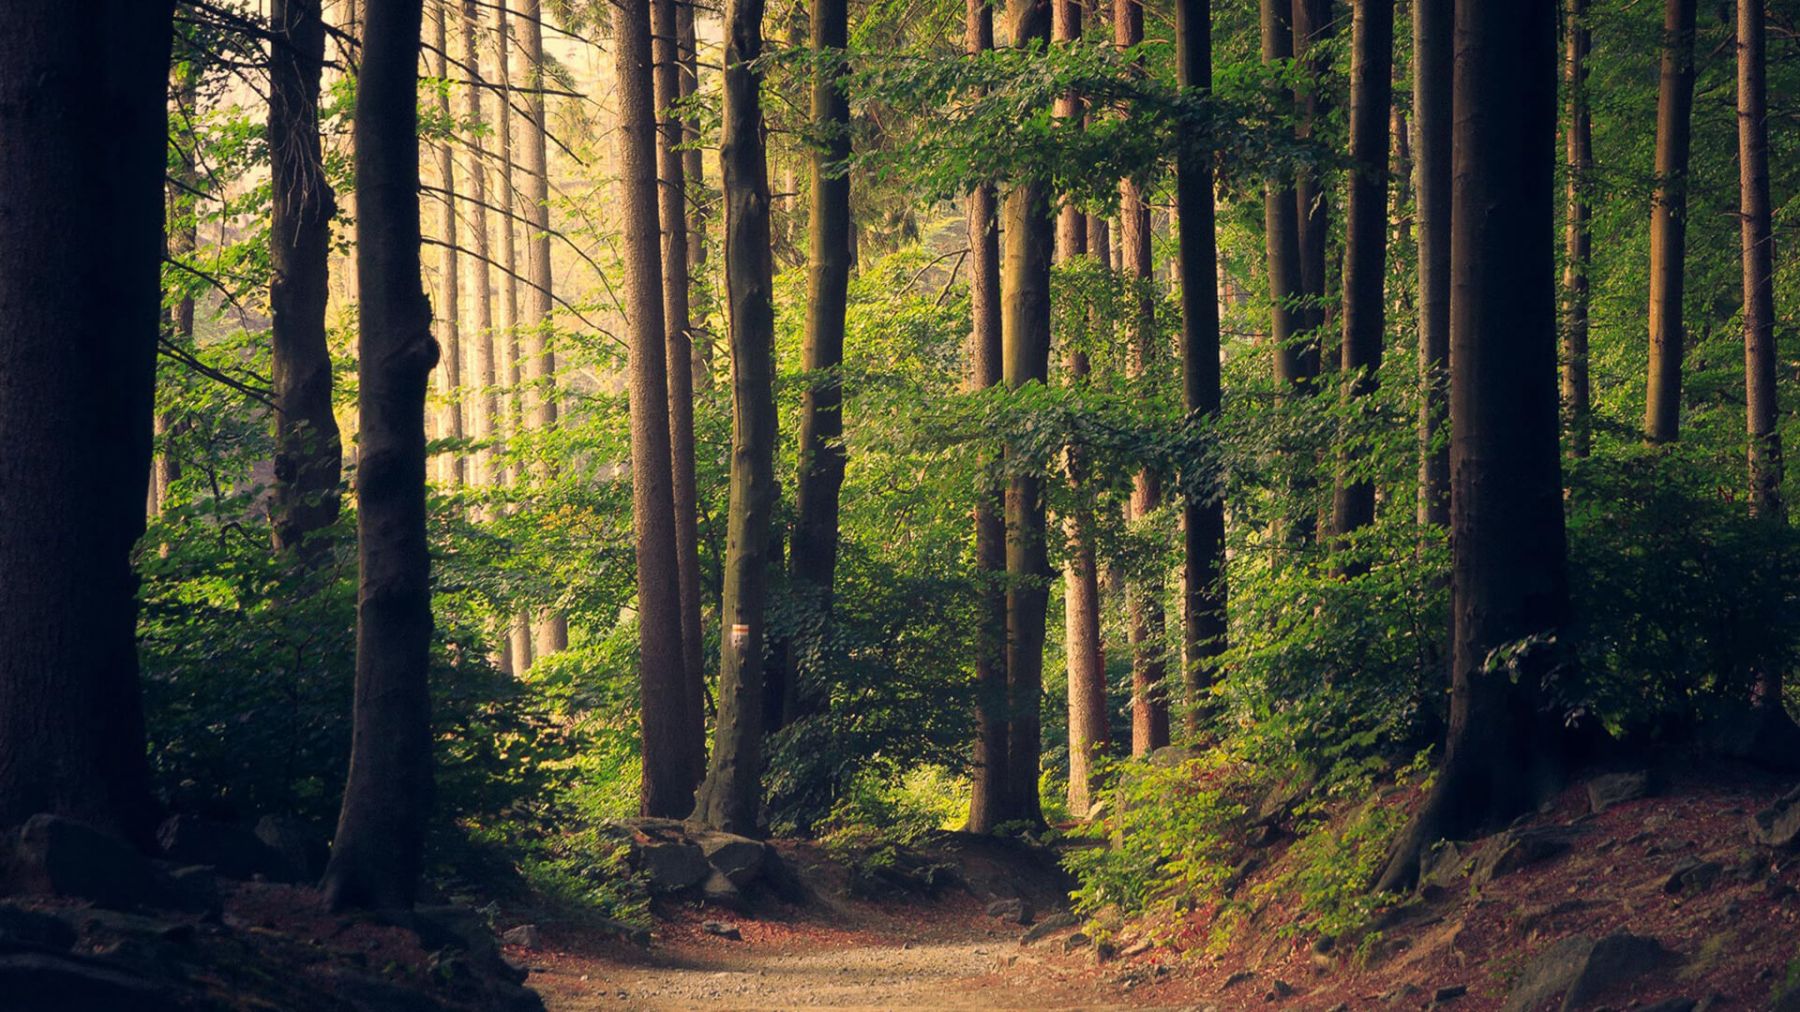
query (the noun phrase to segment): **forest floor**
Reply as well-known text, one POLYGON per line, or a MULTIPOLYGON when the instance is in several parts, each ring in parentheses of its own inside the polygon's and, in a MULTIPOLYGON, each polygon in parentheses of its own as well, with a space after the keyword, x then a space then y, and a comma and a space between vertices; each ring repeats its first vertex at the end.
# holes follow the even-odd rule
MULTIPOLYGON (((989 903, 1011 887, 1003 861, 981 854, 984 869, 936 895, 851 900, 830 877, 842 873, 818 848, 783 843, 783 856, 810 880, 815 899, 799 905, 769 903, 753 916, 678 903, 665 907, 650 946, 546 924, 540 948, 508 950, 553 1012, 611 1009, 930 1009, 1291 1008, 1319 1012, 1373 1008, 1480 1010, 1541 1007, 1521 997, 1575 939, 1654 938, 1654 965, 1609 969, 1593 995, 1570 1008, 1773 1009, 1800 979, 1800 855, 1753 849, 1745 827, 1750 816, 1776 802, 1786 785, 1763 778, 1708 770, 1664 775, 1661 791, 1592 812, 1584 785, 1573 786, 1537 816, 1463 849, 1444 879, 1386 915, 1364 944, 1331 947, 1291 927, 1293 915, 1280 898, 1257 900, 1229 944, 1208 946, 1212 911, 1203 907, 1160 933, 1158 945, 1131 928, 1098 947, 1072 918, 1059 917, 1040 866, 1017 867, 1014 894, 1033 896, 1038 932, 989 913, 989 903)), ((1265 848, 1263 867, 1236 894, 1245 899, 1283 866, 1285 841, 1265 848)))

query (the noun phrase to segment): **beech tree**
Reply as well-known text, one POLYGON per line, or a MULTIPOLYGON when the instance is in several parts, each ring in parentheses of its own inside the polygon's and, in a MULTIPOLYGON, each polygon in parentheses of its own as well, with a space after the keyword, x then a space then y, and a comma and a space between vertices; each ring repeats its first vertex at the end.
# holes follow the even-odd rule
MULTIPOLYGON (((1303 385, 1310 373, 1297 338, 1298 332, 1305 329, 1306 319, 1295 310, 1305 291, 1302 284, 1297 209, 1293 183, 1271 176, 1265 184, 1264 225, 1271 318, 1270 338, 1274 354, 1275 378, 1291 387, 1303 385)), ((1293 57, 1291 24, 1285 0, 1260 0, 1261 55, 1265 65, 1293 57)))
POLYGON ((1644 425, 1646 438, 1653 443, 1671 442, 1679 436, 1684 335, 1683 314, 1688 196, 1688 170, 1692 125, 1696 0, 1666 0, 1658 100, 1655 166, 1656 183, 1650 227, 1649 374, 1644 425))
POLYGON ((1591 250, 1591 204, 1589 196, 1593 172, 1591 115, 1587 86, 1591 34, 1588 25, 1587 0, 1568 0, 1565 12, 1563 78, 1566 111, 1563 299, 1562 388, 1563 424, 1571 456, 1587 457, 1591 440, 1591 404, 1588 357, 1591 250))
POLYGON ((408 908, 417 888, 433 783, 428 673, 433 625, 425 498, 425 396, 438 351, 431 334, 431 310, 421 282, 417 92, 422 0, 389 0, 366 11, 354 126, 358 201, 357 260, 360 287, 357 492, 359 569, 355 700, 349 773, 323 885, 329 907, 408 908))
POLYGON ((499 407, 496 389, 498 374, 490 266, 493 262, 490 235, 486 140, 482 97, 488 86, 481 69, 479 42, 481 22, 477 0, 462 0, 463 73, 470 79, 464 89, 463 117, 470 128, 462 142, 466 148, 471 243, 473 256, 467 276, 474 300, 472 382, 474 397, 469 409, 471 435, 478 445, 468 467, 471 485, 493 485, 491 444, 497 430, 499 407))
POLYGON ((1450 517, 1450 450, 1442 430, 1448 422, 1448 378, 1450 335, 1451 173, 1453 119, 1452 96, 1454 64, 1454 0, 1413 0, 1413 109, 1417 266, 1418 357, 1420 383, 1418 513, 1419 523, 1447 529, 1450 517))
MULTIPOLYGON (((452 145, 447 138, 435 148, 441 215, 439 221, 441 295, 440 312, 440 359, 442 368, 438 370, 437 387, 442 403, 438 425, 438 436, 460 442, 465 433, 462 398, 462 337, 460 331, 460 257, 455 160, 452 145)), ((450 121, 448 16, 446 3, 437 4, 432 14, 434 74, 441 83, 436 95, 436 112, 443 121, 450 121)), ((440 478, 451 486, 462 484, 467 475, 463 454, 458 450, 442 455, 440 478)))

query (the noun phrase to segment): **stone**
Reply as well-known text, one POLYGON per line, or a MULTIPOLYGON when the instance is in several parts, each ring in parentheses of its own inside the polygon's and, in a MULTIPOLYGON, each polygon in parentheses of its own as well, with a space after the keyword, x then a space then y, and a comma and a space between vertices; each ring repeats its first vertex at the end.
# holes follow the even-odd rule
POLYGON ((1038 921, 1024 932, 1020 939, 1020 945, 1029 945, 1058 930, 1075 926, 1079 922, 1074 915, 1066 911, 1058 911, 1038 921))
POLYGON ((401 915, 426 950, 450 949, 466 953, 471 963, 484 972, 515 983, 522 983, 526 977, 506 961, 485 916, 475 908, 459 905, 418 906, 410 915, 401 915))
POLYGON ((1454 841, 1443 840, 1421 853, 1418 886, 1420 893, 1451 890, 1458 887, 1468 875, 1468 856, 1461 845, 1454 841))
POLYGON ((1064 941, 1064 952, 1070 952, 1089 945, 1091 941, 1090 936, 1083 932, 1078 931, 1071 934, 1064 941))
POLYGON ((1785 795, 1768 808, 1756 813, 1750 817, 1749 833, 1752 842, 1759 846, 1781 850, 1800 849, 1800 787, 1785 795))
POLYGON ((175 896, 155 868, 126 841, 78 821, 48 813, 32 816, 20 830, 12 872, 14 888, 24 893, 85 899, 105 908, 124 909, 175 905, 175 896))
POLYGON ((1253 971, 1247 970, 1241 970, 1231 973, 1221 986, 1221 990, 1229 989, 1239 984, 1252 980, 1256 975, 1253 971))
POLYGON ((1472 880, 1478 887, 1525 867, 1554 858, 1568 851, 1581 831, 1577 828, 1560 826, 1541 827, 1509 830, 1489 842, 1476 857, 1472 880))
POLYGON ((523 924, 507 930, 501 936, 502 944, 533 950, 539 949, 542 944, 541 932, 536 924, 523 924))
POLYGON ((217 876, 213 868, 202 865, 193 865, 173 869, 167 873, 166 879, 170 887, 179 898, 181 908, 216 917, 222 910, 223 902, 217 876))
POLYGON ((302 882, 315 882, 322 877, 329 852, 329 838, 310 822, 294 816, 266 815, 258 820, 253 831, 258 840, 284 860, 302 882))
POLYGON ((1718 862, 1689 859, 1680 862, 1664 882, 1663 891, 1671 895, 1701 893, 1711 888, 1723 874, 1725 868, 1718 862))
POLYGON ((1619 933, 1597 940, 1580 934, 1557 941, 1528 963, 1502 1008, 1507 1012, 1529 1012, 1561 994, 1565 1012, 1591 1004, 1592 999, 1609 990, 1626 984, 1668 962, 1670 955, 1655 938, 1619 933))
POLYGON ((760 877, 769 847, 760 841, 737 835, 713 832, 697 836, 695 840, 709 865, 730 880, 733 885, 741 888, 749 885, 760 877))
POLYGON ((1007 922, 1022 925, 1030 925, 1034 919, 1034 912, 1030 902, 1022 898, 997 899, 987 906, 987 915, 1007 922))
POLYGON ((40 953, 13 953, 0 956, 0 994, 5 994, 5 1008, 12 1012, 72 1012, 76 1010, 129 1009, 133 1012, 174 1012, 187 1007, 179 995, 161 985, 93 960, 72 958, 40 953))
POLYGON ((1615 805, 1647 796, 1650 792, 1650 775, 1646 770, 1602 775, 1591 780, 1586 784, 1591 812, 1598 814, 1615 805))
POLYGON ((746 914, 750 912, 749 905, 740 889, 727 877, 716 869, 712 869, 701 888, 701 899, 706 905, 730 910, 737 913, 746 914))
POLYGON ((1285 999, 1295 994, 1295 987, 1283 980, 1277 979, 1273 981, 1269 991, 1264 994, 1264 1002, 1272 1002, 1285 999))
POLYGON ((711 867, 700 847, 686 841, 652 841, 635 845, 634 850, 634 866, 644 875, 651 891, 661 893, 676 892, 702 883, 711 871, 711 867))
POLYGON ((253 830, 231 824, 206 820, 190 815, 178 814, 164 821, 157 830, 157 842, 167 860, 186 865, 204 865, 214 867, 224 877, 246 880, 259 876, 275 881, 294 882, 300 879, 299 871, 261 840, 253 830))
POLYGON ((449 1007, 432 996, 415 988, 342 968, 333 968, 324 975, 322 990, 356 1012, 447 1012, 449 1007))
POLYGON ((742 936, 739 927, 734 923, 715 921, 707 921, 702 923, 702 929, 708 934, 734 941, 742 941, 742 936))
POLYGON ((1467 985, 1451 985, 1438 988, 1435 992, 1432 1000, 1434 1004, 1444 1004, 1465 996, 1468 991, 1467 985))
POLYGON ((1640 1007, 1637 1012, 1693 1012, 1698 1002, 1693 998, 1674 997, 1655 1002, 1651 1004, 1640 1007))
POLYGON ((76 943, 77 933, 74 927, 62 918, 9 904, 0 904, 0 946, 7 949, 22 948, 56 951, 67 951, 76 943))

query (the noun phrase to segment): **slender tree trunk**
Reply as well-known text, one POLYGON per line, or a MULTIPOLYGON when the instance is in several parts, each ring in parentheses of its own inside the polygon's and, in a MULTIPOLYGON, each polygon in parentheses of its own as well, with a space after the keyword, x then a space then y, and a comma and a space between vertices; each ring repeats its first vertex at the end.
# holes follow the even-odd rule
MULTIPOLYGON (((1297 301, 1303 294, 1295 190, 1291 183, 1271 178, 1265 184, 1265 239, 1271 313, 1270 336, 1274 351, 1274 372, 1277 380, 1294 389, 1304 386, 1309 377, 1302 349, 1297 346, 1297 330, 1305 326, 1304 314, 1297 312, 1297 301)), ((1261 55, 1265 64, 1287 59, 1293 56, 1287 0, 1260 0, 1261 55)))
MULTIPOLYGON (((987 833, 1009 817, 1008 736, 1006 661, 1005 531, 1002 489, 983 480, 974 509, 978 623, 976 634, 975 681, 977 733, 969 831, 987 833)), ((999 290, 999 248, 994 187, 984 184, 967 194, 971 319, 968 386, 974 391, 994 387, 1003 382, 1003 356, 999 290)), ((994 49, 993 10, 986 0, 966 0, 965 49, 972 56, 994 49)))
POLYGON ((154 823, 135 643, 137 612, 131 552, 146 523, 140 494, 149 480, 167 146, 171 3, 115 0, 77 6, 46 0, 11 5, 0 39, 0 283, 0 522, 0 742, 0 825, 16 826, 38 811, 70 815, 147 844, 154 823))
POLYGON ((433 781, 428 672, 433 625, 425 500, 425 397, 437 350, 430 328, 431 310, 421 282, 417 108, 417 67, 422 16, 420 0, 391 0, 368 8, 355 116, 358 272, 360 276, 358 526, 360 576, 355 697, 350 767, 323 888, 329 908, 410 908, 419 877, 433 781))
MULTIPOLYGON (((1351 69, 1350 166, 1347 192, 1341 368, 1352 377, 1345 393, 1352 398, 1365 398, 1374 392, 1385 330, 1385 301, 1389 150, 1393 57, 1393 0, 1356 0, 1353 16, 1351 69)), ((1353 449, 1362 442, 1353 440, 1339 448, 1339 474, 1334 491, 1333 532, 1340 538, 1374 521, 1375 491, 1373 482, 1358 472, 1368 451, 1353 449)))
MULTIPOLYGON (((496 4, 498 64, 502 89, 498 125, 501 183, 498 204, 505 212, 498 217, 502 240, 501 256, 505 269, 501 278, 504 322, 502 350, 505 391, 502 434, 510 442, 523 429, 520 331, 519 268, 516 215, 521 215, 514 169, 515 150, 513 141, 514 93, 512 88, 511 39, 507 5, 496 4)), ((531 667, 533 647, 529 616, 522 612, 513 615, 507 624, 509 670, 516 676, 524 673, 531 667)), ((515 463, 506 467, 505 484, 517 485, 524 475, 515 463)))
POLYGON ((694 819, 712 828, 741 833, 757 832, 762 755, 762 710, 766 594, 771 557, 771 517, 778 493, 773 469, 777 422, 774 399, 774 329, 767 164, 760 93, 762 75, 755 65, 762 52, 764 0, 729 0, 725 16, 726 41, 721 156, 725 209, 725 259, 733 380, 733 441, 722 618, 722 651, 715 739, 707 776, 698 793, 694 819))
POLYGON ((469 478, 472 485, 493 485, 493 451, 489 445, 494 438, 499 410, 496 386, 498 378, 490 266, 492 259, 489 231, 488 197, 482 97, 487 85, 480 69, 479 38, 481 23, 477 0, 462 0, 463 59, 470 82, 465 89, 463 116, 472 129, 464 141, 468 154, 466 174, 471 192, 471 235, 474 255, 468 279, 474 299, 473 382, 475 397, 470 407, 471 435, 479 446, 469 461, 469 478))
MULTIPOLYGON (((462 373, 460 321, 460 265, 453 147, 447 140, 437 146, 436 153, 442 211, 440 226, 443 244, 440 263, 442 290, 439 337, 441 360, 437 383, 442 405, 438 426, 439 437, 459 441, 464 437, 461 379, 462 373)), ((433 13, 434 76, 441 81, 449 79, 447 4, 439 3, 433 13)), ((461 485, 467 476, 465 461, 459 448, 441 456, 439 479, 452 486, 461 485)), ((451 108, 448 90, 437 90, 437 113, 445 122, 450 120, 451 108)))
MULTIPOLYGON (((196 136, 192 127, 198 104, 198 73, 191 64, 170 69, 171 130, 180 163, 174 167, 175 178, 167 185, 165 240, 169 257, 179 263, 194 253, 198 238, 195 192, 199 185, 196 136)), ((168 439, 181 427, 173 413, 157 411, 153 421, 154 442, 158 449, 153 456, 149 500, 149 516, 156 516, 170 504, 171 489, 181 474, 180 462, 168 449, 168 439)), ((185 345, 194 338, 194 299, 185 294, 171 311, 164 311, 171 337, 185 345)))
MULTIPOLYGON (((698 120, 692 114, 682 120, 685 213, 687 218, 687 274, 691 289, 690 304, 700 307, 690 321, 692 383, 696 390, 711 390, 712 339, 702 322, 710 304, 703 275, 706 252, 706 215, 703 200, 705 178, 698 120)), ((679 49, 679 83, 681 98, 689 99, 698 92, 698 44, 693 0, 676 0, 676 31, 679 49)))
POLYGON ((690 791, 704 776, 706 763, 703 640, 698 544, 694 412, 685 167, 680 149, 684 127, 674 107, 681 94, 681 72, 676 7, 681 0, 651 0, 657 132, 658 209, 662 237, 661 260, 664 313, 673 507, 686 722, 683 745, 690 769, 690 791))
POLYGON ((1683 343, 1683 303, 1688 174, 1694 78, 1694 44, 1696 0, 1665 0, 1664 40, 1661 60, 1655 166, 1657 185, 1652 207, 1649 326, 1649 372, 1644 433, 1650 442, 1672 442, 1679 436, 1683 343))
MULTIPOLYGON (((1013 819, 1042 823, 1038 783, 1041 748, 1040 699, 1050 573, 1046 546, 1043 478, 1022 472, 1009 479, 1005 502, 1007 578, 1007 670, 1010 719, 1008 753, 1009 798, 1013 819)), ((1003 248, 1001 297, 1004 382, 1012 389, 1047 381, 1050 344, 1050 270, 1054 236, 1054 217, 1047 185, 1036 179, 1025 179, 1006 192, 1002 202, 1003 248)), ((1014 47, 1046 44, 1050 33, 1050 4, 1044 0, 1008 0, 1007 13, 1014 47)))
MULTIPOLYGON (((1221 411, 1220 322, 1212 152, 1184 148, 1177 155, 1176 206, 1180 222, 1179 257, 1182 322, 1180 341, 1183 381, 1183 405, 1191 419, 1209 419, 1221 411)), ((1209 696, 1217 674, 1217 658, 1226 647, 1227 625, 1223 490, 1207 486, 1195 475, 1186 475, 1183 493, 1183 679, 1186 697, 1185 731, 1189 739, 1199 738, 1210 718, 1209 696)), ((1212 85, 1212 41, 1209 8, 1200 0, 1178 0, 1176 7, 1176 61, 1178 86, 1210 93, 1212 85)))
POLYGON ((1557 659, 1568 603, 1558 436, 1555 275, 1553 234, 1557 56, 1556 0, 1520 0, 1511 4, 1456 4, 1452 253, 1452 509, 1454 645, 1451 720, 1444 766, 1420 814, 1405 833, 1379 885, 1386 890, 1411 883, 1421 849, 1440 838, 1461 839, 1529 810, 1561 781, 1567 758, 1560 714, 1548 705, 1543 679, 1557 659), (1499 648, 1517 648, 1506 663, 1489 660, 1499 648))
POLYGON ((270 298, 276 438, 275 479, 271 509, 276 549, 303 559, 316 559, 321 543, 308 547, 308 537, 337 520, 342 449, 332 405, 332 365, 326 335, 330 222, 335 211, 334 196, 324 174, 317 110, 324 57, 325 34, 319 0, 274 0, 270 27, 278 40, 271 50, 268 131, 272 181, 271 242, 272 278, 270 298))
MULTIPOLYGON (((1330 193, 1315 171, 1304 169, 1296 173, 1294 184, 1300 306, 1297 311, 1298 329, 1306 333, 1298 350, 1300 374, 1309 379, 1320 374, 1327 316, 1327 247, 1330 230, 1330 193)), ((1304 92, 1297 95, 1301 112, 1295 135, 1302 140, 1312 139, 1317 124, 1324 120, 1329 111, 1324 92, 1324 79, 1330 68, 1319 47, 1329 41, 1334 31, 1330 0, 1292 0, 1293 56, 1305 67, 1310 80, 1304 92)))
POLYGON ((1588 455, 1591 436, 1588 354, 1589 278, 1591 261, 1590 206, 1589 190, 1593 168, 1590 105, 1587 93, 1588 62, 1591 43, 1587 15, 1587 0, 1567 0, 1563 73, 1567 119, 1565 180, 1565 259, 1563 273, 1563 331, 1561 384, 1563 421, 1569 452, 1578 459, 1588 455))

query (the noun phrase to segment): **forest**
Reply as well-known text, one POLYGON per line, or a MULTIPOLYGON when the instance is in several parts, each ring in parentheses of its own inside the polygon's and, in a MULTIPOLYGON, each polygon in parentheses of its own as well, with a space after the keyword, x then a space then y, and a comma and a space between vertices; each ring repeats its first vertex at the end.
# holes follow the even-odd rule
POLYGON ((1800 550, 1784 453, 1800 421, 1800 0, 13 0, 0 37, 0 1006, 21 1010, 795 1008, 1800 1009, 1800 550))

